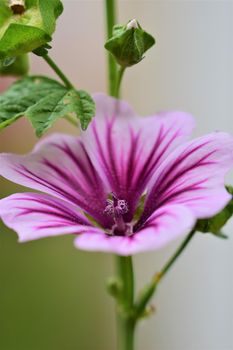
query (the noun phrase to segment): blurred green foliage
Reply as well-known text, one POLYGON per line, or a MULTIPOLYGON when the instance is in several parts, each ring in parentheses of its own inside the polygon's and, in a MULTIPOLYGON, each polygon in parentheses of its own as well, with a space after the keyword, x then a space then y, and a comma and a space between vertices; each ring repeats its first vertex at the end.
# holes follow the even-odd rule
MULTIPOLYGON (((105 280, 112 272, 112 257, 108 255, 82 252, 73 247, 73 236, 61 236, 22 244, 18 243, 16 234, 0 224, 0 350, 114 350, 115 346, 113 302, 106 292, 105 287, 105 280)), ((1 192, 1 198, 17 186, 9 188, 1 185, 4 183, 0 180, 1 192)))
POLYGON ((27 54, 23 54, 25 55, 21 55, 14 59, 12 64, 7 65, 3 65, 0 61, 0 76, 23 76, 27 74, 29 70, 29 58, 27 54))

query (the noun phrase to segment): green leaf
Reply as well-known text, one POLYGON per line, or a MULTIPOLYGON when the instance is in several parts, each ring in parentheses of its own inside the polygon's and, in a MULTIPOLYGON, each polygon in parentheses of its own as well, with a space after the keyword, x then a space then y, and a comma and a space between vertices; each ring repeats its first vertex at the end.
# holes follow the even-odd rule
POLYGON ((50 94, 41 99, 33 106, 29 107, 25 115, 30 119, 33 126, 36 131, 37 136, 41 136, 58 118, 64 117, 68 115, 72 115, 76 118, 80 120, 81 125, 82 129, 86 129, 94 114, 95 110, 94 102, 90 96, 86 92, 82 91, 77 91, 73 89, 68 90, 62 87, 60 90, 51 91, 50 94))
POLYGON ((9 125, 16 120, 26 114, 28 108, 35 104, 47 95, 49 95, 51 91, 61 90, 62 86, 58 83, 48 78, 36 77, 28 77, 18 81, 11 86, 7 91, 0 96, 0 129, 5 127, 9 125))
POLYGON ((95 113, 95 105, 93 100, 90 95, 86 92, 82 90, 76 91, 74 89, 70 97, 70 109, 71 114, 74 110, 76 114, 76 117, 78 117, 80 121, 81 127, 84 130, 86 130, 91 120, 95 113))
POLYGON ((50 128, 57 119, 71 115, 76 119, 80 121, 82 129, 86 129, 94 114, 95 110, 95 106, 91 97, 85 91, 77 91, 73 89, 68 89, 56 81, 42 76, 35 76, 31 77, 27 77, 18 81, 10 87, 10 89, 0 96, 0 129, 9 125, 22 116, 26 116, 31 122, 36 132, 37 136, 41 136, 48 128, 50 128))
POLYGON ((3 59, 7 57, 14 57, 34 50, 52 40, 50 39, 55 29, 57 17, 61 14, 63 8, 60 0, 26 0, 26 10, 21 14, 14 14, 8 4, 8 0, 0 0, 0 59, 3 59))
POLYGON ((8 65, 4 64, 0 65, 0 77, 1 75, 6 76, 22 76, 27 74, 29 70, 29 62, 28 55, 26 54, 18 56, 15 60, 13 60, 12 64, 8 65))
POLYGON ((229 239, 227 238, 229 237, 222 232, 220 231, 215 233, 213 232, 212 231, 213 235, 214 235, 219 238, 224 239, 229 239))
POLYGON ((144 58, 144 53, 151 47, 155 44, 155 39, 148 33, 142 29, 140 25, 136 20, 132 20, 126 25, 115 25, 113 29, 113 36, 106 42, 105 47, 115 58, 118 63, 123 67, 128 67, 138 63, 144 58))
POLYGON ((229 186, 226 186, 227 191, 232 195, 232 198, 225 208, 222 211, 211 218, 198 220, 196 226, 195 230, 204 233, 211 233, 220 238, 226 239, 228 237, 220 231, 231 217, 232 217, 233 213, 233 187, 229 186))
POLYGON ((48 128, 50 128, 55 121, 60 118, 65 116, 69 112, 66 105, 65 100, 67 96, 70 92, 65 89, 59 89, 58 91, 56 88, 54 92, 51 90, 49 94, 41 99, 35 104, 28 108, 25 114, 30 120, 36 132, 36 134, 39 138, 48 128))

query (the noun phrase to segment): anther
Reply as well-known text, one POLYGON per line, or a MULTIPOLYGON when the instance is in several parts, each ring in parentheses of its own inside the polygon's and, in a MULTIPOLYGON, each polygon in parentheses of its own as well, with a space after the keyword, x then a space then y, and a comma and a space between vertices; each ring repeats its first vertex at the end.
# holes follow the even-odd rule
POLYGON ((118 217, 123 215, 128 212, 128 205, 126 200, 122 199, 118 199, 116 195, 114 194, 112 194, 112 198, 114 199, 107 199, 106 204, 106 208, 105 206, 104 213, 106 213, 106 214, 114 217, 116 216, 118 217))
POLYGON ((127 224, 124 222, 123 215, 127 213, 129 209, 128 210, 128 205, 127 201, 123 199, 119 199, 116 195, 112 193, 112 199, 108 199, 106 202, 106 206, 104 210, 104 213, 110 216, 114 219, 115 225, 113 226, 113 230, 114 232, 118 232, 119 234, 123 234, 126 232, 127 228, 127 224))

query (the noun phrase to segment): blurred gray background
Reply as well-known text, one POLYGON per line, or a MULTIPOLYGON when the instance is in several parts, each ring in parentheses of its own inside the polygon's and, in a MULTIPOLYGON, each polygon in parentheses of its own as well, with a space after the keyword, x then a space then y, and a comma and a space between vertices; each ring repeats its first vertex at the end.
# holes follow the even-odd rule
MULTIPOLYGON (((58 237, 18 245, 16 234, 1 225, 0 240, 0 350, 115 350, 114 310, 112 301, 105 291, 105 279, 113 272, 113 259, 111 255, 87 253, 74 250, 72 237, 58 237)), ((123 96, 130 101, 136 110, 143 115, 150 114, 163 109, 180 109, 190 112, 196 117, 197 125, 195 136, 218 129, 233 133, 233 47, 232 43, 233 27, 233 1, 140 1, 119 1, 119 23, 136 17, 143 27, 157 38, 157 43, 141 63, 126 72, 123 85, 123 96)), ((160 286, 154 301, 157 313, 138 327, 137 350, 233 350, 233 221, 224 230, 231 237, 227 242, 208 235, 198 235, 160 286)), ((54 37, 52 55, 78 88, 86 89, 91 92, 106 91, 106 71, 104 46, 104 12, 103 1, 89 1, 67 0, 54 37)), ((30 126, 24 119, 1 132, 0 138, 0 151, 28 152, 36 141, 30 126)), ((136 255, 134 260, 138 288, 148 281, 172 253, 179 242, 177 241, 161 251, 136 255)), ((32 73, 54 75, 39 57, 32 57, 32 73)), ((1 197, 21 189, 1 179, 1 197)), ((76 130, 64 122, 59 122, 54 129, 75 134, 76 130)), ((233 177, 229 175, 228 180, 232 183, 233 177)))

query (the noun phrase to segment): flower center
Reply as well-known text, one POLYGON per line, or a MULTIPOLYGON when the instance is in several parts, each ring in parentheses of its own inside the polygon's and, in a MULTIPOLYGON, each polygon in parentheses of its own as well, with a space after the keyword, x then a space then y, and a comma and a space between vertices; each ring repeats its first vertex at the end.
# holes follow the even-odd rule
POLYGON ((110 216, 114 219, 115 224, 113 225, 111 234, 116 235, 121 235, 119 236, 126 235, 130 235, 131 229, 130 230, 130 225, 124 222, 123 215, 128 212, 128 205, 127 201, 123 199, 119 199, 113 192, 112 194, 112 199, 107 199, 105 208, 104 213, 110 216))

